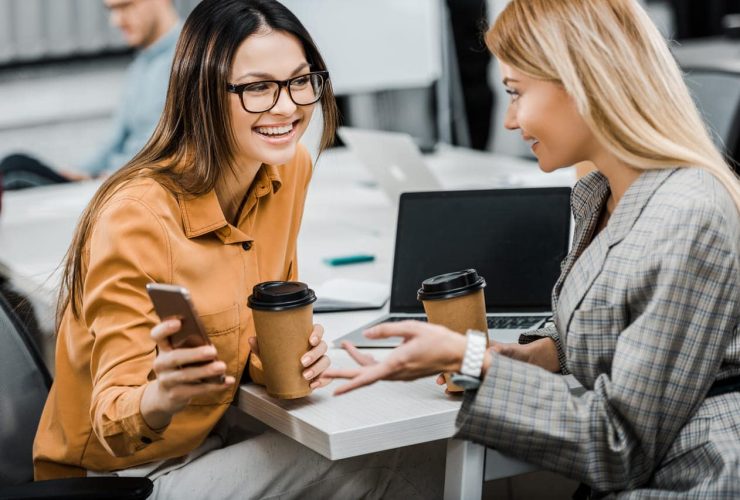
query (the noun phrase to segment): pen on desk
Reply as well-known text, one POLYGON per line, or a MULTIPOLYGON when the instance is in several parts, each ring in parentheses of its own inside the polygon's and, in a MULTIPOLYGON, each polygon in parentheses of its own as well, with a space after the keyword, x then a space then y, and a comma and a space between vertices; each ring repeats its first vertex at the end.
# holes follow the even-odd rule
POLYGON ((375 260, 374 255, 364 254, 355 254, 349 255, 325 258, 324 261, 327 264, 331 266, 337 266, 367 262, 371 262, 375 260))

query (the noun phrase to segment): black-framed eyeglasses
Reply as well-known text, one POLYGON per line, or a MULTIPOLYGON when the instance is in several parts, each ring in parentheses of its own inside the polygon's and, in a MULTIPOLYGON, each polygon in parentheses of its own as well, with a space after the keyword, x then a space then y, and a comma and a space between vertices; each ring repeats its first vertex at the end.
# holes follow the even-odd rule
POLYGON ((239 95, 243 109, 250 113, 261 113, 266 112, 273 108, 278 101, 281 89, 285 87, 292 102, 299 106, 306 106, 318 102, 322 97, 329 75, 328 71, 315 71, 284 80, 267 80, 242 84, 227 84, 227 91, 239 95))

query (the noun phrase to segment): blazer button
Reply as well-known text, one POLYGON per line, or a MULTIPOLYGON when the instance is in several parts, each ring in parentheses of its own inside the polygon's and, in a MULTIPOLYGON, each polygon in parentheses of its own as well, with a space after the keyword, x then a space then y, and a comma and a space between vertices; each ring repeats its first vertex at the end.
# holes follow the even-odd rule
POLYGON ((242 247, 245 251, 249 251, 252 247, 252 242, 250 241, 246 241, 242 243, 242 247))
POLYGON ((151 438, 150 438, 146 436, 142 436, 141 438, 141 442, 145 444, 151 444, 152 442, 151 438))

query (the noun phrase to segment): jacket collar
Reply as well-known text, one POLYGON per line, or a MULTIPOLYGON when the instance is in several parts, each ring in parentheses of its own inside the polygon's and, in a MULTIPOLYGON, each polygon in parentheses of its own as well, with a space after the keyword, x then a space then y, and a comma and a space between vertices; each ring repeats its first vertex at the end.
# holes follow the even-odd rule
MULTIPOLYGON (((654 193, 677 169, 669 169, 649 170, 642 173, 628 188, 610 218, 606 229, 610 247, 622 240, 630 230, 654 193)), ((603 206, 610 192, 608 181, 604 175, 597 171, 589 174, 582 179, 574 186, 571 198, 571 205, 574 216, 577 222, 590 221, 597 222, 603 206)), ((582 236, 590 237, 590 233, 582 236)))
POLYGON ((677 168, 670 169, 658 169, 645 171, 632 183, 624 194, 610 218, 606 229, 607 233, 609 246, 613 246, 623 240, 629 232, 656 191, 672 174, 676 172, 677 168))
MULTIPOLYGON (((185 233, 188 238, 194 238, 213 232, 225 243, 237 243, 251 239, 237 228, 226 221, 215 190, 212 190, 202 195, 194 197, 178 194, 177 198, 181 211, 183 225, 185 233)), ((263 164, 259 170, 247 194, 248 200, 252 198, 256 200, 265 196, 277 193, 282 186, 282 182, 277 167, 263 164)), ((254 204, 249 202, 244 206, 251 208, 254 204)))
POLYGON ((563 270, 553 290, 553 307, 556 312, 556 321, 559 331, 563 337, 567 337, 567 330, 574 311, 579 307, 584 297, 601 271, 611 248, 625 238, 656 191, 677 169, 646 170, 629 187, 619 202, 602 233, 592 240, 592 236, 600 217, 600 213, 610 191, 606 177, 597 171, 585 177, 574 187, 572 195, 572 206, 577 225, 573 243, 573 248, 563 264, 563 270))

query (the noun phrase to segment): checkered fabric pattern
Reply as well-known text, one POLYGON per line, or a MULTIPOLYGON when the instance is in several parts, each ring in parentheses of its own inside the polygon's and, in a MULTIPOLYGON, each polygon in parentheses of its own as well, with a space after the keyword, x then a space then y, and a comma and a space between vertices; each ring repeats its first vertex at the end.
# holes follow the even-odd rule
POLYGON ((573 189, 572 206, 576 224, 574 243, 553 293, 554 324, 531 334, 527 340, 544 335, 555 338, 561 352, 561 368, 570 371, 588 391, 578 397, 571 394, 563 377, 496 354, 480 389, 467 392, 458 419, 458 437, 473 440, 590 485, 596 497, 613 495, 626 498, 740 498, 740 392, 704 398, 714 381, 740 374, 740 216, 728 193, 711 174, 695 167, 644 172, 628 189, 612 215, 606 228, 592 236, 609 191, 606 178, 596 171, 583 179, 573 189))

